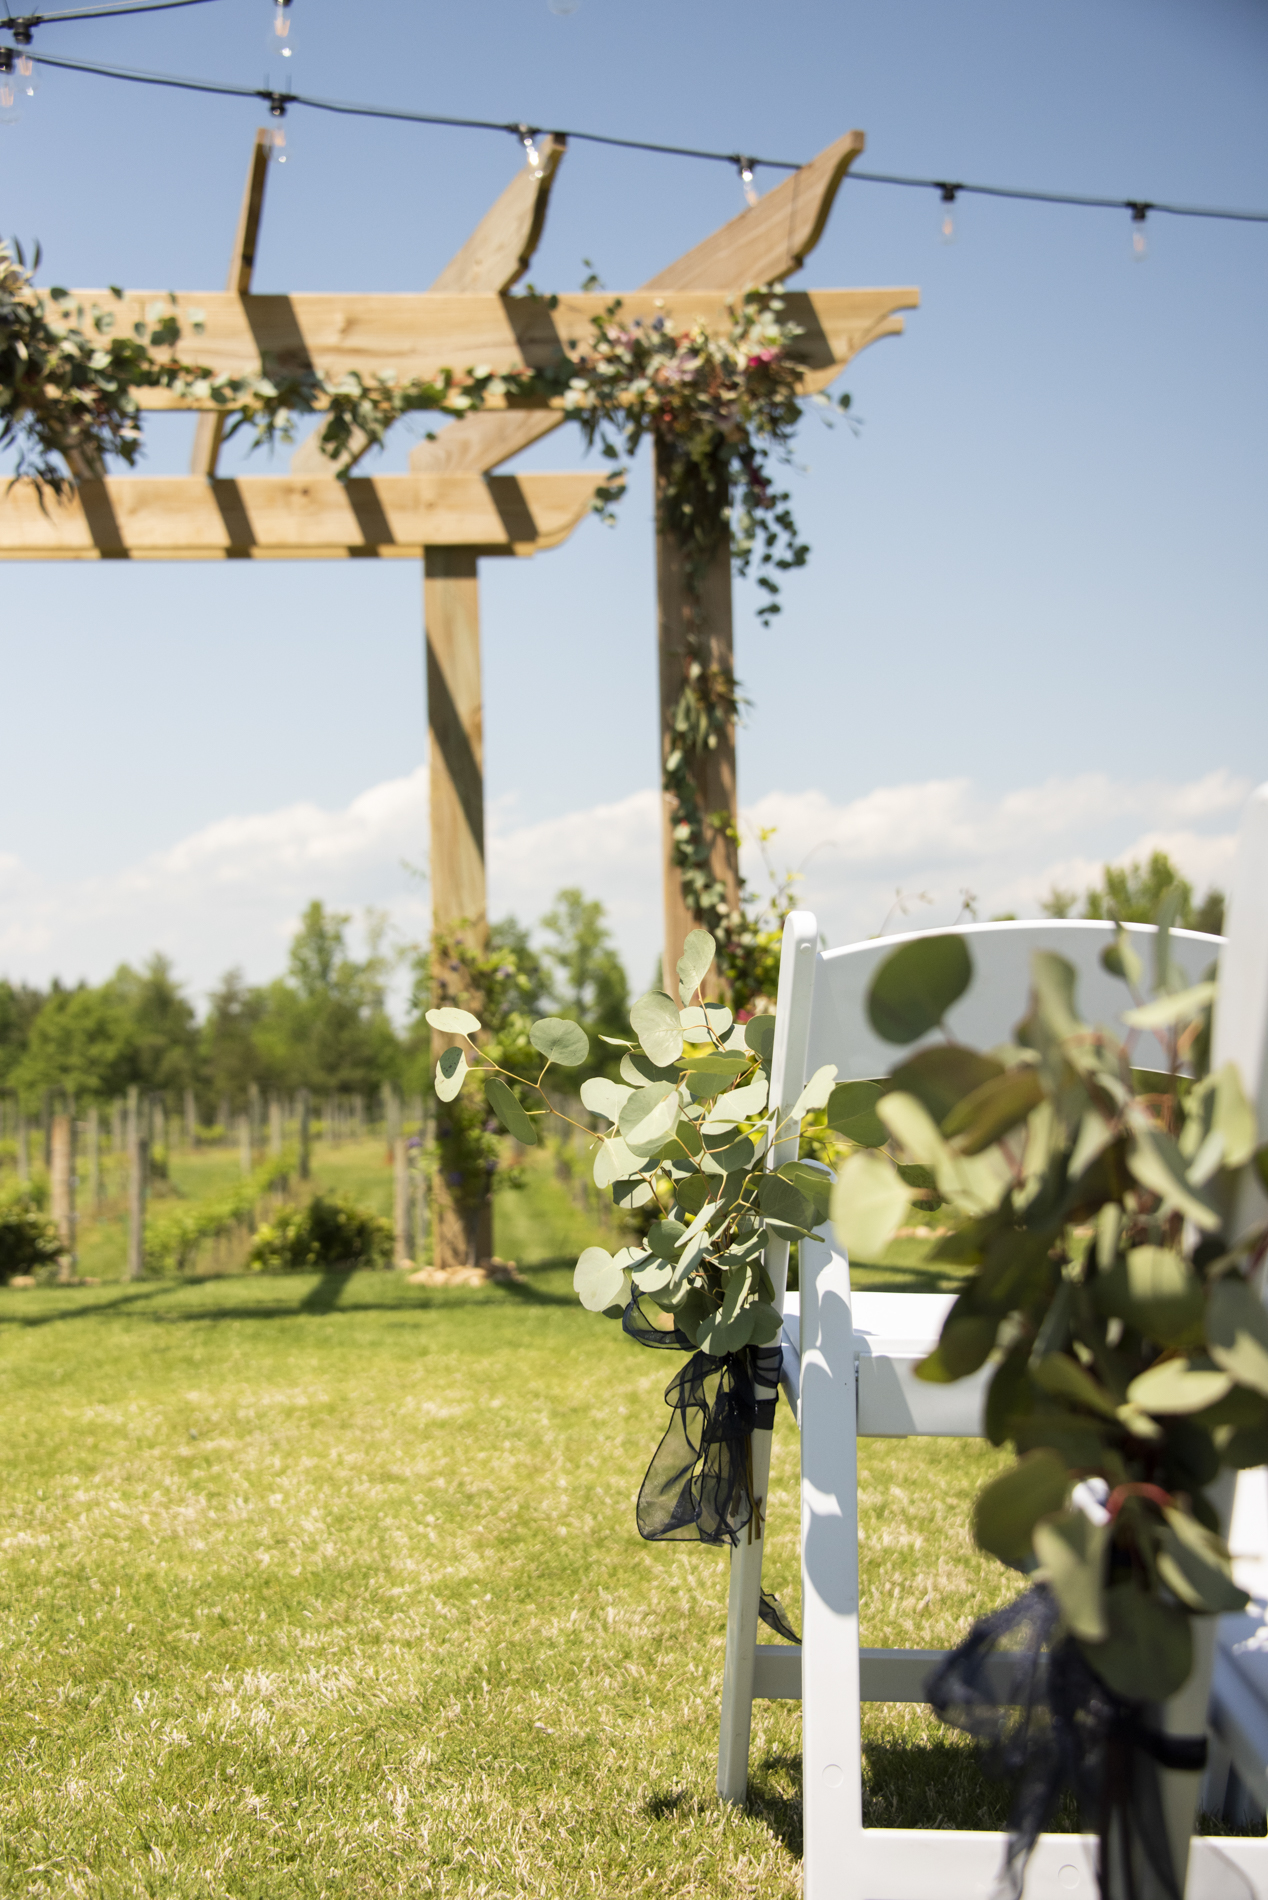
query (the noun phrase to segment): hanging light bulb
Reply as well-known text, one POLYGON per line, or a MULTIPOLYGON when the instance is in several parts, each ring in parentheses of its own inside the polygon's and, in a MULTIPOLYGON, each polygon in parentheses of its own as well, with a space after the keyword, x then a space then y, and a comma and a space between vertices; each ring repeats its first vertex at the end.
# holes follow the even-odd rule
POLYGON ((955 238, 955 229, 953 208, 957 199, 958 186, 943 182, 940 186, 940 201, 945 208, 941 220, 940 233, 943 243, 952 243, 955 238))
POLYGON ((759 203, 759 196, 754 185, 754 162, 751 158, 741 157, 737 160, 737 168, 747 202, 751 207, 759 203))
POLYGON ((1143 261, 1147 254, 1147 242, 1145 226, 1149 206, 1146 202, 1129 201, 1132 215, 1132 244, 1133 260, 1137 262, 1143 261))
POLYGON ((35 73, 34 60, 24 52, 16 58, 15 69, 17 77, 17 88, 20 95, 27 98, 33 98, 40 86, 40 82, 35 73))
POLYGON ((273 0, 273 15, 268 40, 269 50, 276 56, 289 62, 293 58, 294 46, 290 8, 293 0, 273 0))
POLYGON ((524 124, 517 128, 521 142, 525 148, 527 165, 532 176, 537 180, 543 176, 542 159, 535 143, 536 132, 524 124))
POLYGON ((14 74, 15 55, 12 48, 0 46, 0 124, 15 124, 21 116, 18 101, 18 83, 14 74))
MULTIPOLYGON (((266 128, 266 134, 269 144, 269 155, 280 164, 286 164, 288 155, 286 132, 279 122, 274 128, 266 128)), ((286 115, 286 95, 274 92, 270 97, 270 113, 273 118, 280 122, 286 115)))

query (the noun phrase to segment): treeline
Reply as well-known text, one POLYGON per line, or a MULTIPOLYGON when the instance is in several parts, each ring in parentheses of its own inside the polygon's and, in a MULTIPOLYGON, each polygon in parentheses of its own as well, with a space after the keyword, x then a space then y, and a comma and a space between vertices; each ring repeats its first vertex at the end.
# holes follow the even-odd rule
MULTIPOLYGON (((72 1096, 78 1109, 116 1101, 131 1088, 179 1102, 192 1090, 202 1124, 244 1112, 257 1092, 289 1095, 306 1088, 316 1096, 368 1096, 388 1082, 405 1094, 425 1088, 431 1068, 429 1033, 423 1018, 431 997, 430 955, 424 946, 389 947, 384 922, 371 919, 369 952, 359 960, 349 948, 350 915, 310 903, 290 947, 286 973, 261 987, 248 984, 239 969, 226 973, 201 1018, 166 957, 156 953, 140 971, 123 964, 104 984, 66 987, 55 981, 47 991, 0 979, 0 1087, 28 1114, 38 1114, 52 1093, 72 1096), (394 1023, 387 1008, 389 986, 403 969, 412 986, 403 1024, 394 1023)), ((539 924, 540 949, 517 919, 506 919, 490 928, 488 949, 495 954, 500 1008, 571 1016, 593 1035, 628 1033, 629 984, 604 922, 603 907, 576 889, 564 889, 539 924)))

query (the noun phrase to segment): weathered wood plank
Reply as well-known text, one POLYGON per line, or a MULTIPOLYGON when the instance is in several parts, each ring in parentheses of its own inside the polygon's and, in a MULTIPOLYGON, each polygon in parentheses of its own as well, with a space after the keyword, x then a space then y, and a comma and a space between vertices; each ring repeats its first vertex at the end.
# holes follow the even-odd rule
MULTIPOLYGON (((391 373, 403 380, 436 378, 443 370, 545 368, 557 361, 565 341, 586 342, 591 319, 609 306, 610 296, 578 294, 559 298, 553 309, 546 298, 479 295, 312 295, 280 296, 140 292, 127 294, 115 311, 120 329, 147 320, 147 313, 172 311, 184 331, 175 356, 217 374, 252 376, 264 361, 278 375, 316 370, 336 378, 357 370, 366 376, 391 373), (194 312, 200 315, 201 332, 194 334, 194 312)), ((785 316, 804 330, 793 354, 811 372, 848 362, 897 310, 915 307, 920 295, 914 288, 825 290, 785 293, 785 316)), ((660 294, 633 291, 622 300, 625 320, 661 318, 680 329, 699 322, 718 335, 730 329, 732 292, 701 290, 660 294)), ((146 408, 213 408, 212 402, 161 390, 138 391, 138 401, 146 408)), ((107 307, 114 301, 103 291, 73 291, 70 303, 107 307)))
MULTIPOLYGON (((240 296, 250 292, 262 210, 269 155, 272 148, 272 132, 257 128, 225 286, 228 293, 240 296)), ((202 412, 197 422, 190 471, 194 476, 214 477, 226 419, 221 412, 202 412)))
POLYGON ((418 557, 427 546, 463 546, 493 555, 527 555, 562 543, 588 512, 599 474, 541 473, 523 476, 389 475, 348 480, 273 476, 207 480, 191 477, 120 477, 81 484, 67 500, 44 499, 25 481, 0 492, 0 560, 128 558, 138 559, 418 557))

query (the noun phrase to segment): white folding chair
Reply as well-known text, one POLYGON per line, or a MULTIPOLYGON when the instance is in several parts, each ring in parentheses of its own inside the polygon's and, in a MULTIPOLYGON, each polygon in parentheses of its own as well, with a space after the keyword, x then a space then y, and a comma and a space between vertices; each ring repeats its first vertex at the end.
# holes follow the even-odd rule
MULTIPOLYGON (((804 1900, 982 1900, 1001 1871, 1006 1836, 988 1831, 864 1829, 862 1822, 860 1713, 862 1701, 924 1701, 924 1684, 942 1652, 861 1650, 858 1623, 857 1436, 863 1435, 972 1435, 981 1431, 982 1377, 939 1389, 914 1379, 914 1366, 936 1339, 949 1300, 929 1296, 851 1293, 848 1262, 826 1229, 800 1249, 800 1299, 784 1303, 788 1245, 771 1241, 766 1262, 785 1320, 783 1385, 802 1431, 802 1646, 756 1644, 763 1539, 742 1543, 732 1554, 718 1783, 724 1800, 745 1799, 753 1696, 800 1697, 803 1703, 804 1900)), ((814 916, 796 911, 785 922, 770 1096, 786 1115, 810 1072, 834 1062, 841 1080, 887 1074, 899 1053, 870 1030, 864 1003, 872 975, 897 944, 927 931, 820 952, 814 916)), ((966 926, 975 979, 947 1018, 957 1038, 982 1049, 1008 1040, 1027 1003, 1033 950, 1056 950, 1078 969, 1080 1011, 1091 1021, 1115 1022, 1126 994, 1098 961, 1115 928, 1099 921, 1049 920, 966 926)), ((1225 1900, 1241 1894, 1268 1897, 1268 1843, 1223 1839, 1196 1841, 1189 1857, 1188 1900, 1225 1900)), ((1044 1835, 1026 1873, 1029 1900, 1066 1900, 1069 1893, 1095 1893, 1095 1836, 1044 1835)), ((1200 1732, 1204 1726, 1211 1642, 1189 1682, 1163 1714, 1174 1733, 1200 1732)), ((1187 1845, 1201 1777, 1167 1775, 1169 1830, 1181 1855, 1187 1845)), ((1221 939, 1174 931, 1177 958, 1195 982, 1220 949, 1221 939)), ((772 1435, 754 1434, 754 1493, 766 1515, 772 1435)), ((1165 1067, 1162 1048, 1142 1035, 1135 1051, 1139 1067, 1165 1067)), ((771 1167, 796 1155, 797 1129, 789 1127, 771 1153, 771 1167)), ((1153 927, 1127 927, 1144 939, 1153 927)))

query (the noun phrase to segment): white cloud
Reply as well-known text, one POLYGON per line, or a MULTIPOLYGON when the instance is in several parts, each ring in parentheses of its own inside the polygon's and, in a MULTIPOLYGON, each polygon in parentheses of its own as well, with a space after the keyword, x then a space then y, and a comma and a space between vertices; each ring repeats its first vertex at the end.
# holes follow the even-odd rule
MULTIPOLYGON (((775 829, 765 851, 772 866, 800 871, 797 900, 815 912, 830 941, 843 942, 876 931, 902 890, 913 922, 950 922, 969 889, 982 917, 1007 910, 1033 914, 1053 884, 1080 890, 1099 879, 1101 866, 1166 850, 1198 887, 1228 881, 1238 813, 1250 784, 1219 772, 1189 782, 1116 780, 1103 773, 1056 779, 988 798, 968 777, 886 786, 841 806, 815 790, 767 792, 743 813, 745 871, 758 890, 767 886, 757 834, 775 829)), ((428 773, 421 769, 372 787, 338 811, 303 802, 271 812, 225 817, 114 875, 56 884, 10 855, 0 855, 0 971, 35 981, 102 977, 121 960, 139 962, 155 947, 169 955, 197 993, 236 963, 258 981, 278 972, 299 911, 313 896, 341 909, 386 908, 403 937, 420 939, 428 928, 429 890, 402 867, 425 862, 428 773)), ((490 899, 492 914, 537 919, 562 885, 575 884, 604 901, 635 986, 648 981, 660 943, 659 794, 649 788, 623 800, 528 824, 516 823, 516 800, 500 801, 489 812, 490 899)))

